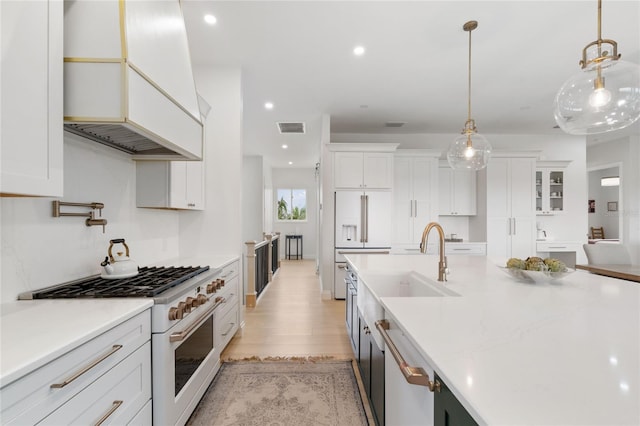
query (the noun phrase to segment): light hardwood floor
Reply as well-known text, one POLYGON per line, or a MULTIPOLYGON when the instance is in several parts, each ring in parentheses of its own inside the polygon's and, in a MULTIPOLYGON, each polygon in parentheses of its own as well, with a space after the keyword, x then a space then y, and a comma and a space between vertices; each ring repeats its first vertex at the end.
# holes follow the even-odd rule
POLYGON ((315 260, 283 260, 279 271, 260 297, 256 308, 245 308, 245 328, 235 336, 222 354, 223 359, 240 359, 256 356, 261 358, 274 357, 330 356, 340 359, 354 358, 345 327, 345 301, 322 300, 318 276, 315 273, 315 260))

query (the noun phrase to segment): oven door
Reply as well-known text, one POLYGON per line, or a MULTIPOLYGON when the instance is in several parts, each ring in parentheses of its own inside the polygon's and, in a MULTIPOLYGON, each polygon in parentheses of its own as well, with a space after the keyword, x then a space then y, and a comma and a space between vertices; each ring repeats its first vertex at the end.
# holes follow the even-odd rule
POLYGON ((153 423, 160 425, 184 425, 219 369, 219 352, 216 348, 214 320, 214 311, 225 301, 222 299, 202 305, 187 315, 178 323, 165 332, 152 335, 153 405, 153 423))

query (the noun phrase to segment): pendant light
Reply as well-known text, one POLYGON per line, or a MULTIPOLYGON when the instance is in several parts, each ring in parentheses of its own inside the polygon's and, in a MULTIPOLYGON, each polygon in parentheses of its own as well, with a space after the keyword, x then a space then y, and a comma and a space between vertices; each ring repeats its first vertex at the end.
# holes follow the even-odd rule
POLYGON ((603 133, 624 128, 635 122, 640 116, 640 66, 620 60, 621 55, 617 51, 617 44, 614 40, 602 39, 601 30, 602 0, 598 0, 598 14, 597 23, 598 39, 588 44, 583 50, 580 64, 582 71, 567 80, 557 93, 554 104, 554 113, 556 121, 560 128, 569 134, 584 135, 603 133))
POLYGON ((491 146, 484 136, 477 133, 475 122, 471 117, 471 33, 478 25, 477 21, 468 21, 463 25, 463 29, 469 33, 469 54, 468 77, 468 117, 461 134, 450 145, 447 154, 447 159, 450 166, 455 169, 481 170, 487 166, 491 153, 491 146))

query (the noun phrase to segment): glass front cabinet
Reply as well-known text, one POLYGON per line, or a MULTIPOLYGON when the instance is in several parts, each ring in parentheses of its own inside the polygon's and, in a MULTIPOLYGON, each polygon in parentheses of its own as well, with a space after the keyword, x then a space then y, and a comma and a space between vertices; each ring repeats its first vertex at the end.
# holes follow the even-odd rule
POLYGON ((565 209, 565 190, 566 186, 565 179, 565 169, 569 162, 553 162, 562 164, 551 164, 538 162, 536 170, 536 177, 535 181, 536 191, 536 215, 550 215, 561 214, 565 209))

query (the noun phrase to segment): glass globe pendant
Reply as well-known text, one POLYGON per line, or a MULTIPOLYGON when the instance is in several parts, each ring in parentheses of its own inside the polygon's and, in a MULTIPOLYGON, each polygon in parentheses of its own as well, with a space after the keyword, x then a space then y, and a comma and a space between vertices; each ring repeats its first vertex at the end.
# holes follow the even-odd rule
POLYGON ((491 146, 485 137, 478 133, 474 121, 471 116, 471 33, 477 26, 477 21, 470 21, 463 24, 463 29, 469 33, 469 54, 468 85, 469 89, 468 93, 468 117, 462 132, 450 145, 447 152, 447 160, 452 169, 480 170, 486 167, 489 161, 491 153, 491 146))
POLYGON ((585 135, 602 133, 624 128, 632 124, 640 118, 640 66, 620 60, 621 55, 617 51, 617 42, 601 38, 601 0, 598 0, 598 39, 585 47, 580 63, 582 70, 567 80, 557 93, 554 104, 554 116, 561 129, 570 134, 585 135))

